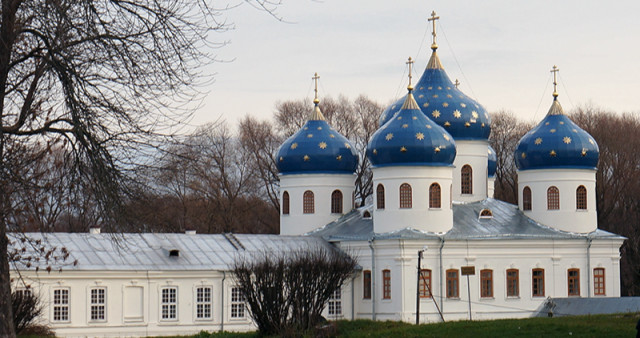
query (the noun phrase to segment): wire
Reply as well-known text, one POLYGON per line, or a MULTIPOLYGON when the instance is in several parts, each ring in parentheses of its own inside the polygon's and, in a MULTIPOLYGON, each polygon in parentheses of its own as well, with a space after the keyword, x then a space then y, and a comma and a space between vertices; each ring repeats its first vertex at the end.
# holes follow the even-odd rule
POLYGON ((559 72, 558 73, 559 77, 561 81, 559 82, 562 84, 562 88, 563 88, 566 94, 568 100, 571 107, 575 107, 574 103, 573 103, 566 86, 565 87, 565 82, 559 72))
POLYGON ((541 97, 538 105, 534 114, 533 119, 535 122, 536 120, 536 118, 545 95, 546 95, 547 91, 547 89, 551 80, 551 75, 549 75, 548 78, 548 80, 546 84, 541 97))
POLYGON ((460 64, 452 47, 446 35, 445 29, 443 28, 441 23, 438 23, 441 32, 444 37, 446 42, 459 69, 471 92, 473 98, 477 100, 477 97, 471 85, 471 83, 462 69, 460 64))

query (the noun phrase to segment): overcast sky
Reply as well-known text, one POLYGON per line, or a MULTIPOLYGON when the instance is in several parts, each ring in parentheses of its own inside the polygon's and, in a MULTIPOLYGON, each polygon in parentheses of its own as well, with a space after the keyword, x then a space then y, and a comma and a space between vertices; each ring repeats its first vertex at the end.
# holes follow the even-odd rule
POLYGON ((225 13, 227 20, 234 23, 235 29, 212 37, 216 41, 230 41, 225 47, 214 51, 218 58, 233 61, 211 64, 206 70, 215 73, 215 82, 205 89, 210 91, 192 121, 196 125, 222 118, 235 125, 238 119, 248 114, 265 119, 271 118, 277 101, 308 98, 311 111, 313 94, 312 77, 315 71, 320 75, 320 97, 344 95, 352 99, 363 94, 376 101, 386 104, 403 95, 407 84, 405 60, 410 56, 416 60, 414 75, 420 77, 430 56, 431 26, 426 20, 434 9, 440 17, 437 27, 440 60, 453 82, 458 77, 463 92, 479 101, 490 112, 505 109, 513 112, 523 119, 540 121, 552 102, 551 66, 559 66, 559 98, 565 110, 589 103, 618 112, 640 112, 640 1, 527 1, 505 0, 464 1, 292 0, 283 0, 276 13, 290 23, 279 22, 269 15, 245 4, 225 13))

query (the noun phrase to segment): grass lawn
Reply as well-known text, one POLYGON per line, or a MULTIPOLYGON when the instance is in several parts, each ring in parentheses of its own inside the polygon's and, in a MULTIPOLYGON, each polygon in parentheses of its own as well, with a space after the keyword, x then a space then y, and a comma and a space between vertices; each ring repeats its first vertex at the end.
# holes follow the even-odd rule
MULTIPOLYGON (((389 321, 385 322, 374 322, 369 320, 343 321, 334 322, 335 327, 327 332, 330 336, 336 334, 342 337, 498 337, 567 337, 571 336, 580 337, 634 337, 636 333, 636 324, 640 318, 640 313, 630 313, 628 314, 581 316, 572 317, 514 319, 487 321, 462 321, 420 325, 418 326, 406 323, 389 321)), ((210 337, 258 337, 257 333, 225 333, 210 334, 202 333, 193 337, 203 338, 210 337)))

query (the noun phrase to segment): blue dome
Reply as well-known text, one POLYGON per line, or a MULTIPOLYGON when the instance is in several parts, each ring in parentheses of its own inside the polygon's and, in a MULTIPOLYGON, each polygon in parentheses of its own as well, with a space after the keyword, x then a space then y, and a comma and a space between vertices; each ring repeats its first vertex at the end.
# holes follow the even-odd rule
MULTIPOLYGON (((444 70, 434 49, 426 69, 417 84, 413 95, 421 110, 431 119, 444 128, 457 140, 488 140, 491 128, 489 115, 482 106, 459 90, 451 81, 444 70)), ((381 126, 391 119, 401 107, 406 96, 390 106, 382 113, 379 121, 381 126)))
POLYGON ((315 173, 338 174, 351 174, 356 171, 358 160, 357 154, 350 142, 343 136, 328 125, 316 103, 313 115, 300 130, 286 140, 280 147, 277 155, 278 159, 277 166, 280 174, 296 174, 315 173))
POLYGON ((497 168, 497 156, 495 150, 490 146, 488 146, 488 177, 491 178, 495 176, 497 168))
POLYGON ((368 157, 374 167, 393 166, 451 166, 456 156, 456 149, 454 140, 448 132, 426 117, 418 107, 413 95, 409 93, 407 98, 400 110, 392 119, 378 129, 372 136, 367 148, 368 157))
POLYGON ((571 168, 580 169, 596 169, 599 155, 599 148, 593 137, 579 127, 564 114, 561 106, 555 98, 547 116, 523 137, 518 144, 514 155, 517 168, 520 170, 537 169, 571 168))

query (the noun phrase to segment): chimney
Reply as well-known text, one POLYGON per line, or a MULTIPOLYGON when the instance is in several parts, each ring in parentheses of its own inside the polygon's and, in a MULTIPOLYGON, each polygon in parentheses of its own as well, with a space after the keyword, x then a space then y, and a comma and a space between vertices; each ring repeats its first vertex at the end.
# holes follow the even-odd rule
POLYGON ((101 233, 101 229, 100 226, 91 226, 89 229, 89 233, 92 234, 99 234, 101 233))

